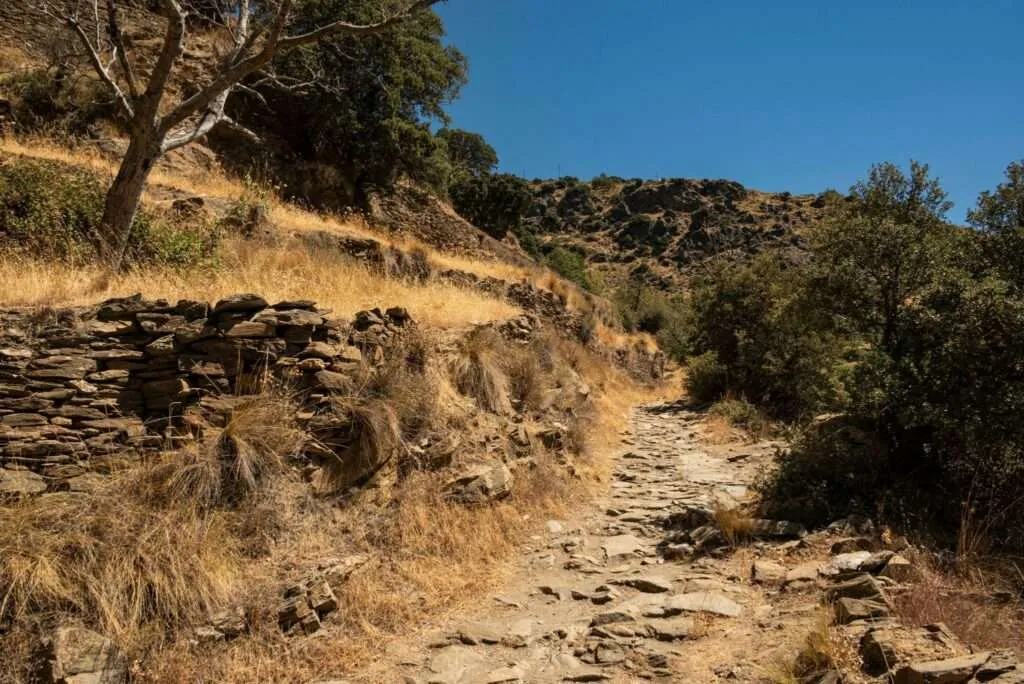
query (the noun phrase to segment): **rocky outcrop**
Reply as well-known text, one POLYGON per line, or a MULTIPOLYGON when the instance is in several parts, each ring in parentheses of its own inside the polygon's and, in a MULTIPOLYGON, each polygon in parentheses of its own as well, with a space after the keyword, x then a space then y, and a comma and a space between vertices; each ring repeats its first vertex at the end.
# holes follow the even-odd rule
POLYGON ((684 284, 687 271, 705 260, 723 253, 740 258, 763 251, 776 251, 797 260, 803 258, 805 229, 821 216, 823 204, 817 197, 753 191, 733 181, 682 179, 651 180, 604 178, 587 183, 568 178, 533 183, 534 202, 524 222, 527 230, 571 245, 585 254, 593 267, 601 271, 612 284, 640 265, 649 284, 671 291, 684 284))

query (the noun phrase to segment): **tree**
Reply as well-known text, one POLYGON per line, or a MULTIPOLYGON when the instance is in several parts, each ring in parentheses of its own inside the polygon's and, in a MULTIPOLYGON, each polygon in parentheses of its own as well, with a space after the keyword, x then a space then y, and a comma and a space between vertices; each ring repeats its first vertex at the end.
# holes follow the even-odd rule
POLYGON ((160 156, 198 140, 219 124, 231 122, 225 110, 229 98, 244 79, 265 69, 276 56, 339 35, 371 35, 386 31, 436 4, 440 0, 416 0, 376 21, 361 24, 335 18, 316 25, 295 27, 295 0, 226 0, 215 4, 212 20, 210 3, 202 3, 204 18, 216 24, 231 41, 204 83, 199 84, 195 91, 171 104, 164 102, 174 71, 185 50, 189 31, 188 16, 199 6, 189 0, 157 0, 156 12, 166 20, 165 34, 154 64, 145 77, 139 68, 142 60, 127 47, 121 25, 119 0, 105 1, 105 16, 101 16, 99 0, 49 0, 40 4, 42 14, 67 26, 78 38, 99 78, 114 97, 121 114, 128 123, 129 145, 114 181, 106 197, 104 214, 94 236, 101 259, 113 268, 120 267, 147 178, 160 156))
POLYGON ((930 178, 928 166, 912 161, 909 175, 892 163, 884 163, 872 167, 868 179, 852 186, 850 200, 832 206, 831 215, 815 231, 812 237, 818 283, 811 289, 827 300, 824 304, 847 318, 858 332, 871 336, 883 351, 893 357, 899 356, 902 343, 900 325, 902 314, 934 277, 954 239, 953 230, 945 221, 945 215, 952 206, 937 179, 930 178))
POLYGON ((456 174, 464 173, 474 177, 479 177, 486 174, 492 173, 498 164, 498 156, 493 147, 489 145, 481 135, 466 130, 445 128, 438 131, 437 136, 445 143, 449 159, 456 174))
POLYGON ((477 176, 462 174, 457 175, 450 192, 453 206, 460 215, 498 239, 503 238, 508 230, 516 228, 533 202, 533 196, 528 185, 523 179, 511 174, 485 174, 477 176))
POLYGON ((993 191, 985 191, 980 194, 975 208, 968 212, 968 222, 988 236, 989 259, 999 270, 1019 288, 1024 287, 1024 159, 1010 164, 1005 171, 1006 181, 993 191))
MULTIPOLYGON (((443 140, 434 136, 430 125, 448 120, 443 106, 457 97, 466 80, 467 60, 455 47, 444 44, 444 25, 435 12, 422 12, 390 30, 370 36, 342 34, 281 56, 272 63, 275 79, 257 75, 249 77, 229 108, 230 116, 264 136, 268 144, 258 147, 289 192, 317 206, 340 207, 363 204, 376 189, 387 188, 404 175, 446 197, 451 170, 443 140)), ((382 0, 306 0, 295 20, 297 30, 310 29, 336 16, 355 23, 369 22, 379 15, 382 0)), ((236 140, 225 137, 230 146, 224 150, 229 158, 240 150, 236 140)))

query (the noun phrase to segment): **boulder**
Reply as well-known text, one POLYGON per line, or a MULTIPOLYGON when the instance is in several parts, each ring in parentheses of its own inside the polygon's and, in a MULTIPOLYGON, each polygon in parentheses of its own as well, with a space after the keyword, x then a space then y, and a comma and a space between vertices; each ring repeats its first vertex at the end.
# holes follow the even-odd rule
POLYGON ((48 684, 125 684, 129 681, 127 661, 116 644, 101 635, 80 627, 64 626, 57 629, 51 638, 44 642, 45 660, 41 679, 48 684))
POLYGON ((212 311, 212 315, 216 316, 227 313, 252 313, 263 310, 268 307, 268 302, 258 295, 249 293, 244 294, 238 294, 229 296, 217 302, 212 311))
POLYGON ((514 479, 510 470, 503 464, 499 463, 491 465, 486 464, 471 468, 449 482, 445 488, 445 494, 448 499, 464 504, 481 504, 506 498, 511 494, 514 479))
POLYGON ((785 567, 777 563, 761 560, 756 560, 752 566, 752 581, 756 584, 779 585, 786 583, 788 573, 785 567))
POLYGON ((842 597, 835 604, 835 614, 838 624, 847 624, 859 620, 869 620, 889 616, 889 609, 883 602, 869 599, 858 599, 842 597))
POLYGON ((882 625, 870 628, 861 638, 859 650, 865 671, 874 675, 879 675, 913 662, 929 662, 935 660, 944 660, 968 654, 968 649, 945 625, 938 623, 920 628, 912 628, 899 625, 882 625))
POLYGON ((894 684, 964 684, 973 678, 975 672, 985 664, 991 654, 983 652, 942 660, 911 663, 897 670, 893 679, 894 684))
POLYGON ((29 470, 0 468, 0 501, 5 497, 19 497, 40 494, 46 491, 47 485, 43 477, 29 470))

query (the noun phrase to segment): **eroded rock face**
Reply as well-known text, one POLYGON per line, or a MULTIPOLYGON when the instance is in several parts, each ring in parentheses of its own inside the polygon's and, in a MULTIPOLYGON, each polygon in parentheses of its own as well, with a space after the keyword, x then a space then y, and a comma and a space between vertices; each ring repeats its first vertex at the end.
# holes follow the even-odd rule
POLYGON ((44 644, 45 662, 41 676, 46 684, 125 684, 129 681, 127 661, 116 644, 101 635, 80 627, 66 626, 58 628, 44 644))

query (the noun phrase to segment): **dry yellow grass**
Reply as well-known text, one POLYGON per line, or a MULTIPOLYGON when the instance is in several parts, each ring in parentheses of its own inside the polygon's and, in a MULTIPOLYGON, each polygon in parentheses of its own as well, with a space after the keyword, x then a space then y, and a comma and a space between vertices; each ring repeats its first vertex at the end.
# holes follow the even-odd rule
MULTIPOLYGON (((269 201, 271 221, 287 231, 327 231, 376 240, 386 245, 405 250, 420 249, 426 252, 431 263, 443 269, 454 269, 473 273, 481 277, 493 277, 510 281, 529 280, 538 286, 557 278, 544 269, 530 269, 495 260, 478 259, 440 252, 422 242, 407 236, 400 237, 386 235, 369 227, 361 216, 353 214, 344 216, 310 211, 272 197, 269 201)), ((20 139, 0 137, 0 152, 31 158, 57 162, 89 170, 112 179, 117 170, 117 163, 96 148, 82 145, 72 148, 54 143, 44 138, 20 139)), ((243 181, 232 178, 221 172, 198 171, 194 173, 171 172, 158 168, 149 176, 150 187, 159 186, 197 195, 235 200, 245 195, 249 190, 243 181)), ((147 194, 148 200, 157 199, 159 195, 151 189, 147 194)))
POLYGON ((112 275, 97 267, 77 267, 31 260, 0 260, 0 304, 11 306, 64 306, 93 304, 104 298, 140 292, 149 297, 206 299, 212 302, 232 293, 255 292, 271 300, 294 299, 312 299, 342 316, 373 307, 405 306, 418 321, 440 327, 459 327, 473 323, 507 319, 518 314, 519 310, 507 303, 473 291, 438 282, 419 284, 384 277, 339 255, 313 254, 302 248, 283 249, 242 242, 224 249, 221 267, 201 270, 178 270, 166 268, 146 268, 112 275))
POLYGON ((918 577, 906 590, 895 596, 895 604, 901 620, 913 626, 942 622, 967 643, 978 648, 991 649, 1010 648, 1019 653, 1024 652, 1024 603, 1020 599, 1024 577, 1020 559, 989 557, 987 566, 966 562, 957 568, 940 567, 927 553, 910 554, 918 577), (996 590, 1005 591, 1004 600, 997 602, 992 596, 996 590))

